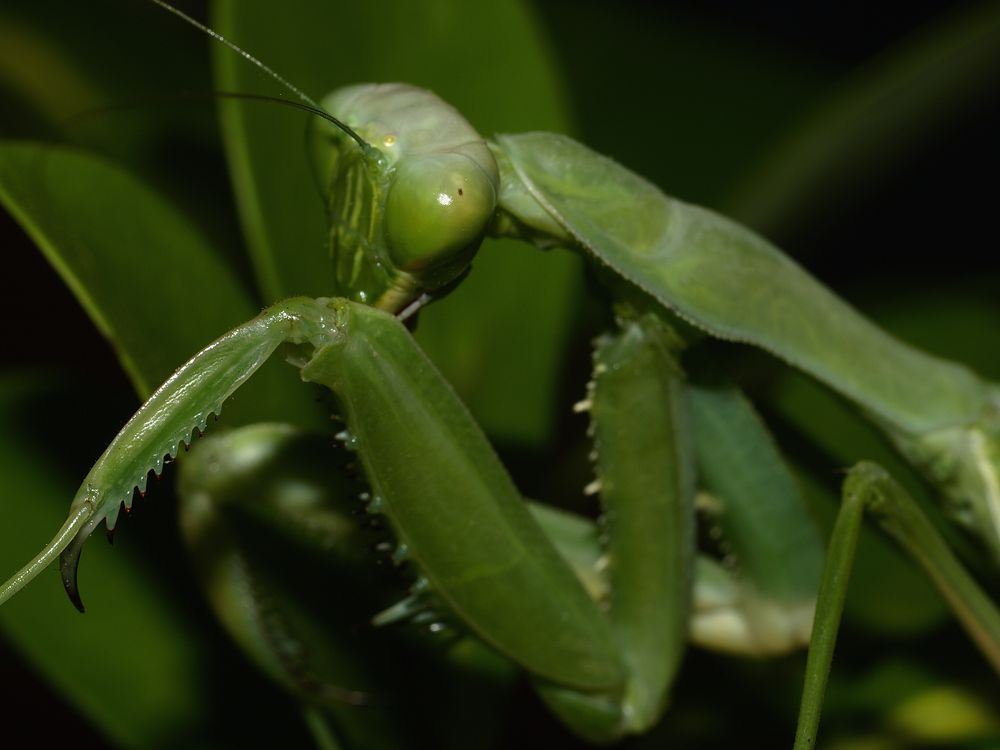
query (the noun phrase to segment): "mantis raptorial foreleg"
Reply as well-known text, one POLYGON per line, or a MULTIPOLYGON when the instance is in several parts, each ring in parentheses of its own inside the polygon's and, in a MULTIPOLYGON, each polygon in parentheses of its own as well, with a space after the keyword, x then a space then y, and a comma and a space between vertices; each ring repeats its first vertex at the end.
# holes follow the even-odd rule
MULTIPOLYGON (((575 572, 585 581, 597 557, 603 556, 603 592, 627 676, 621 697, 614 691, 582 691, 575 683, 543 680, 538 687, 556 712, 583 734, 601 740, 648 729, 661 715, 686 642, 693 553, 692 460, 680 426, 686 422, 681 374, 672 356, 680 341, 655 316, 623 317, 621 334, 601 340, 595 359, 595 381, 584 406, 592 413, 598 479, 605 511, 608 542, 603 553, 599 546, 575 572)), ((408 499, 392 481, 397 474, 390 466, 397 452, 385 453, 377 448, 388 441, 432 441, 433 449, 411 447, 402 454, 418 452, 429 470, 423 483, 433 483, 435 471, 453 478, 468 461, 469 443, 435 435, 439 413, 448 413, 451 398, 431 398, 433 413, 427 415, 424 400, 439 386, 405 386, 395 380, 390 330, 380 326, 377 345, 362 331, 330 344, 303 367, 304 378, 320 379, 341 396, 349 429, 344 438, 358 454, 372 482, 372 504, 386 514, 401 536, 398 559, 413 558, 418 571, 430 573, 441 566, 427 557, 442 545, 453 555, 471 558, 470 552, 455 551, 454 530, 449 541, 432 537, 413 521, 425 512, 452 515, 469 533, 481 525, 488 535, 473 540, 477 550, 487 549, 497 521, 469 526, 472 517, 480 521, 492 515, 494 499, 483 502, 477 511, 467 517, 443 496, 439 505, 408 499), (340 346, 358 347, 357 351, 340 357, 340 346), (396 385, 379 395, 379 380, 396 385), (422 414, 407 417, 414 408, 422 414)), ((205 529, 214 543, 203 554, 202 570, 218 570, 233 543, 219 544, 226 531, 216 529, 204 499, 214 479, 186 466, 182 483, 187 529, 194 528, 195 550, 205 549, 205 529)), ((246 609, 258 606, 252 600, 220 607, 220 617, 243 646, 284 683, 295 677, 275 660, 273 644, 256 633, 260 620, 246 609)), ((277 526, 313 529, 334 524, 338 516, 305 508, 296 516, 273 520, 277 526)), ((196 465, 215 465, 219 482, 231 482, 226 465, 241 466, 240 458, 219 454, 222 438, 211 442, 212 458, 199 451, 196 465)), ((574 557, 564 526, 552 522, 550 511, 545 526, 566 558, 574 557)), ((211 575, 207 587, 213 600, 226 599, 228 591, 247 587, 229 583, 220 591, 216 577, 211 575)), ((415 358, 405 335, 398 340, 412 375, 415 358)), ((430 581, 429 592, 457 591, 455 584, 430 581)), ((470 616, 445 601, 449 613, 469 625, 470 616)), ((412 491, 427 499, 443 494, 418 485, 412 491)), ((754 554, 744 537, 735 544, 739 553, 754 554)), ((491 586, 488 578, 473 583, 484 595, 491 586)), ((504 651, 524 664, 525 657, 509 646, 504 651)), ((260 435, 240 432, 237 439, 260 441, 260 435)), ((493 622, 476 632, 490 639, 493 622)), ((237 567, 228 577, 245 575, 246 564, 237 567)), ((729 634, 730 647, 739 650, 739 638, 729 634)), ((309 542, 309 546, 330 546, 323 538, 309 542)), ((468 567, 451 566, 467 575, 468 567)), ((522 584, 506 590, 522 592, 522 584)), ((275 428, 252 428, 271 433, 275 428)), ((250 454, 259 461, 259 449, 250 454)), ((400 479, 412 480, 412 471, 400 479)))
MULTIPOLYGON (((133 488, 144 489, 147 472, 161 469, 163 458, 177 449, 279 345, 287 342, 303 348, 293 353, 305 380, 327 385, 341 399, 353 449, 365 445, 359 456, 372 485, 371 510, 385 512, 434 591, 473 631, 544 678, 592 689, 614 689, 622 674, 609 629, 573 575, 529 515, 511 481, 468 413, 418 349, 403 326, 383 312, 342 300, 310 300, 299 298, 281 303, 207 347, 176 372, 133 417, 85 479, 70 512, 86 509, 86 521, 62 555, 63 581, 77 603, 75 572, 81 545, 102 519, 113 529, 120 505, 130 502, 133 488), (497 607, 496 596, 514 596, 521 605, 512 610, 497 607), (523 605, 536 620, 527 630, 520 621, 523 605), (515 612, 506 624, 496 611, 515 612)), ((3 590, 5 599, 21 586, 10 585, 3 590)), ((58 547, 66 540, 60 535, 49 547, 58 547)))
POLYGON ((599 339, 594 357, 594 374, 586 398, 577 409, 590 412, 596 476, 587 492, 599 493, 603 508, 605 545, 602 563, 606 575, 608 616, 626 667, 625 695, 617 705, 603 705, 554 686, 541 689, 550 706, 587 736, 608 741, 627 732, 641 733, 656 723, 664 708, 686 646, 694 559, 693 460, 688 439, 683 375, 674 358, 681 342, 671 329, 653 315, 636 316, 623 309, 619 320, 620 330, 599 339))
POLYGON ((816 621, 811 640, 795 745, 796 750, 805 750, 814 747, 823 699, 862 520, 866 512, 921 566, 949 604, 966 631, 996 671, 1000 674, 1000 611, 959 562, 936 530, 904 488, 894 481, 884 469, 872 463, 861 463, 851 470, 843 485, 843 502, 829 544, 827 561, 816 607, 816 621))
MULTIPOLYGON (((331 326, 326 334, 320 322, 331 317, 310 301, 299 302, 292 300, 271 308, 253 320, 233 330, 193 357, 157 390, 122 430, 87 475, 71 505, 72 539, 61 532, 42 554, 60 552, 63 581, 76 606, 82 609, 76 586, 76 568, 82 545, 103 520, 110 531, 114 528, 121 507, 131 508, 134 489, 144 493, 149 472, 161 473, 165 458, 176 455, 181 446, 189 443, 196 430, 204 430, 211 415, 220 413, 223 402, 285 341, 315 344, 336 329, 331 326)), ((18 574, 0 589, 0 604, 17 592, 28 580, 18 574)))
MULTIPOLYGON (((112 528, 121 503, 131 499, 131 489, 143 486, 147 471, 161 469, 163 456, 174 452, 270 355, 282 343, 292 344, 291 360, 300 366, 303 379, 327 386, 336 394, 347 426, 347 448, 356 452, 371 486, 369 512, 384 513, 398 536, 397 558, 411 560, 420 575, 414 597, 432 595, 469 630, 534 673, 542 682, 618 706, 625 686, 624 666, 610 626, 532 517, 481 432, 400 323, 386 313, 340 299, 311 301, 300 297, 275 306, 201 351, 160 388, 129 422, 85 480, 70 514, 86 513, 84 525, 62 553, 64 582, 77 603, 75 571, 81 545, 102 519, 112 528)), ((678 644, 666 652, 666 671, 656 668, 655 686, 642 686, 661 695, 677 663, 684 632, 687 580, 680 568, 655 586, 672 590, 675 607, 660 599, 674 628, 648 630, 654 638, 678 644)), ((211 520, 211 508, 200 508, 196 492, 189 494, 188 522, 195 539, 206 532, 219 543, 212 554, 226 556, 233 545, 211 520)), ((229 629, 239 633, 247 623, 236 608, 229 629)), ((49 555, 66 545, 64 534, 49 544, 49 555)), ((689 483, 668 472, 679 490, 689 483)), ((686 491, 677 493, 681 517, 686 491)), ((643 617, 632 625, 648 629, 643 617)), ((676 555, 667 544, 666 557, 676 555)))
POLYGON ((510 654, 538 676, 592 690, 615 689, 622 677, 622 668, 607 625, 542 532, 531 519, 511 481, 471 417, 399 324, 372 326, 371 320, 390 320, 384 313, 361 306, 349 307, 355 326, 352 333, 321 349, 302 368, 302 379, 326 385, 338 395, 348 430, 359 449, 359 459, 371 484, 371 510, 383 510, 433 591, 474 632, 503 653, 510 654))
POLYGON ((656 723, 665 705, 686 645, 695 547, 693 501, 695 481, 683 376, 674 356, 680 345, 675 334, 654 315, 621 319, 621 333, 598 340, 593 385, 588 395, 595 443, 597 480, 606 523, 610 619, 628 668, 627 727, 632 732, 644 731, 656 723))

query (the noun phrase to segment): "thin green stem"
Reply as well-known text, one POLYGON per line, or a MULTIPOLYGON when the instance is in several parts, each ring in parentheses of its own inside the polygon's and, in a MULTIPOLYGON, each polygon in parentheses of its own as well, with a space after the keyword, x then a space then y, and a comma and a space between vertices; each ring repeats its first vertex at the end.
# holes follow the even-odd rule
POLYGON ((794 750, 807 750, 815 744, 825 691, 844 605, 865 506, 864 491, 850 492, 845 482, 844 499, 832 533, 817 601, 813 628, 807 661, 806 674, 794 746, 794 750))
POLYGON ((820 717, 821 708, 863 513, 869 510, 882 529, 896 541, 923 569, 951 607, 955 615, 995 670, 1000 674, 1000 610, 962 566, 937 530, 902 486, 895 482, 885 470, 875 464, 863 462, 853 468, 844 484, 842 505, 831 538, 827 561, 818 598, 794 749, 805 750, 814 746, 820 717))

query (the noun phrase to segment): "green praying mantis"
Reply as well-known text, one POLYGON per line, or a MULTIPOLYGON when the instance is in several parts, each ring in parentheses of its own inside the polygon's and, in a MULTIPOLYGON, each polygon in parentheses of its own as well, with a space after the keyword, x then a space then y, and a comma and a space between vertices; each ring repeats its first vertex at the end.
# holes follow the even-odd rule
MULTIPOLYGON (((103 520, 110 529, 146 481, 266 359, 282 348, 305 380, 333 392, 345 447, 355 454, 368 486, 361 491, 370 514, 386 518, 396 538, 395 557, 414 573, 411 597, 383 608, 376 621, 413 620, 433 629, 452 623, 528 671, 545 703, 575 732, 599 742, 645 731, 660 719, 688 637, 720 649, 753 654, 782 653, 808 641, 821 558, 819 539, 765 430, 737 390, 688 383, 682 368, 683 352, 702 335, 748 343, 770 352, 854 402, 940 490, 947 511, 995 557, 1000 551, 1000 491, 998 487, 1000 391, 964 368, 923 355, 880 332, 762 239, 718 215, 668 198, 648 182, 564 136, 537 133, 482 139, 457 112, 428 91, 399 84, 342 88, 321 102, 327 126, 312 134, 317 170, 329 187, 330 246, 338 281, 329 298, 284 300, 199 352, 156 392, 115 439, 83 482, 63 529, 41 554, 2 588, 5 600, 57 557, 67 589, 78 604, 76 568, 82 544, 103 520), (594 262, 614 301, 615 324, 596 346, 592 388, 579 407, 592 417, 596 481, 589 487, 603 502, 604 529, 525 503, 475 424, 400 323, 460 282, 486 234, 577 249, 594 262), (719 555, 695 555, 695 513, 719 529, 719 555)), ((289 428, 263 425, 205 440, 182 465, 183 522, 219 617, 258 663, 306 700, 346 705, 364 701, 364 689, 321 677, 282 650, 301 637, 297 612, 287 612, 288 638, 278 649, 259 624, 227 514, 260 513, 286 525, 301 545, 341 554, 353 541, 338 523, 340 507, 311 507, 292 492, 257 499, 244 478, 309 438, 289 428)), ((812 743, 853 541, 865 505, 925 565, 989 660, 999 668, 997 612, 896 484, 875 466, 862 465, 847 478, 844 510, 832 542, 817 617, 798 743, 812 743)))

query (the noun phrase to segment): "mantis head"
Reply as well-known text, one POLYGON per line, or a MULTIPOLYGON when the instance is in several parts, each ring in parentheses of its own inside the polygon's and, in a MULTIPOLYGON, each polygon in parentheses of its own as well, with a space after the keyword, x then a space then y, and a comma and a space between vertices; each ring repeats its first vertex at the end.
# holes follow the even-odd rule
POLYGON ((496 206, 496 185, 477 163, 461 153, 418 155, 397 166, 386 198, 385 213, 385 235, 389 257, 399 270, 417 277, 430 288, 438 288, 458 278, 467 268, 480 244, 496 206))
POLYGON ((321 118, 322 124, 313 133, 313 154, 318 175, 325 177, 329 192, 330 251, 335 265, 336 294, 397 313, 419 298, 438 296, 466 273, 496 210, 500 171, 485 141, 459 112, 428 90, 404 84, 363 84, 337 89, 320 103, 238 45, 163 0, 151 1, 240 55, 301 101, 292 104, 321 118))
POLYGON ((330 247, 340 294, 395 312, 424 293, 439 291, 461 277, 467 270, 495 213, 500 178, 494 157, 477 131, 453 108, 429 91, 403 84, 361 84, 337 90, 323 100, 323 107, 346 123, 347 129, 324 125, 315 155, 329 187, 330 247))

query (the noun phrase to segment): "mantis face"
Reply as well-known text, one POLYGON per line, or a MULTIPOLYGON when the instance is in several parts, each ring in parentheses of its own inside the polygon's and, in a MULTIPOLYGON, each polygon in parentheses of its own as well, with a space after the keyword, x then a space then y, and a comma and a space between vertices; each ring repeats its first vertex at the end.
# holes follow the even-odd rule
POLYGON ((436 291, 458 279, 468 268, 496 208, 499 179, 497 165, 485 142, 459 113, 430 92, 404 84, 361 84, 338 89, 323 101, 324 108, 339 115, 370 146, 365 149, 339 129, 327 127, 329 152, 320 152, 326 163, 329 189, 330 250, 335 267, 338 293, 395 313, 421 294, 436 291))

